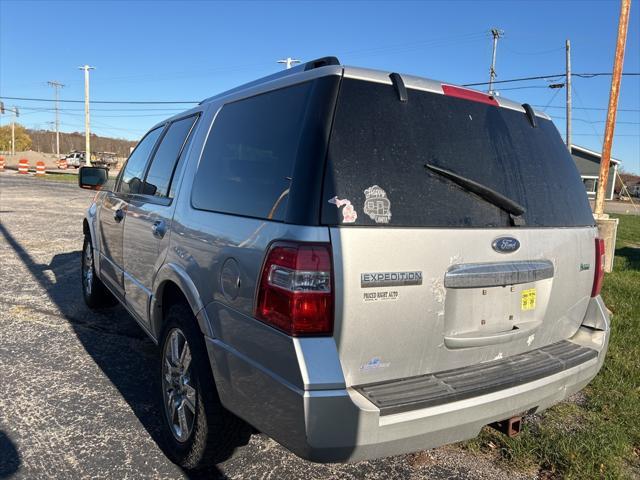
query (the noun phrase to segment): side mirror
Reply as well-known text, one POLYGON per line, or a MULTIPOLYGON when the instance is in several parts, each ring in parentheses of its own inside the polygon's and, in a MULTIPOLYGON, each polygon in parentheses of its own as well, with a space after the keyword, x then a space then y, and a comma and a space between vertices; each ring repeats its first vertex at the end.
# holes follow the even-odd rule
POLYGON ((108 169, 101 167, 92 167, 82 166, 79 171, 78 180, 80 188, 92 190, 101 190, 101 187, 108 181, 109 177, 108 169))

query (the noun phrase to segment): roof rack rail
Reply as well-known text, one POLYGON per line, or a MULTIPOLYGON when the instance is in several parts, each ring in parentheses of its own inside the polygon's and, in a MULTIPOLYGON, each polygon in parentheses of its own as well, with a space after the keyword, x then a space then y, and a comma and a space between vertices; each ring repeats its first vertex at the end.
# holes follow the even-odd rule
POLYGON ((227 95, 234 92, 246 89, 250 87, 298 73, 311 70, 322 67, 332 65, 340 65, 340 62, 336 56, 326 56, 297 65, 296 66, 258 79, 211 97, 207 98, 199 103, 202 104, 224 95, 227 95))

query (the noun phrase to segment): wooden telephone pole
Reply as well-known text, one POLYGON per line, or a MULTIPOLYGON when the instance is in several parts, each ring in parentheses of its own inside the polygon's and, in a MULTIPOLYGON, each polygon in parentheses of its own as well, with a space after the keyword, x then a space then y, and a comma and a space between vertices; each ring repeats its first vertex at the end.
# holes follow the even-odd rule
POLYGON ((612 144, 614 132, 622 71, 628 26, 629 15, 631 0, 621 0, 621 6, 613 71, 603 145, 597 190, 594 214, 596 218, 603 215, 604 209, 604 203, 609 172, 612 144))

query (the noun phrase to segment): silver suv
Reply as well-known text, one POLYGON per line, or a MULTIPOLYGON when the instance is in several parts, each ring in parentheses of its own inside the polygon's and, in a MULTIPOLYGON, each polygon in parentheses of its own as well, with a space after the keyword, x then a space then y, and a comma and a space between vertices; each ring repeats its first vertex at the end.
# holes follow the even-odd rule
POLYGON ((329 56, 227 91, 155 126, 138 144, 113 185, 101 168, 82 168, 79 181, 84 188, 100 189, 84 220, 83 289, 89 307, 103 307, 118 299, 157 344, 167 455, 186 469, 197 469, 225 458, 250 424, 301 457, 319 462, 348 461, 415 451, 474 437, 484 425, 499 421, 517 431, 520 416, 548 408, 585 386, 602 367, 609 336, 609 315, 599 294, 603 276, 603 249, 578 172, 551 119, 531 107, 456 86, 406 75, 343 66, 329 56))

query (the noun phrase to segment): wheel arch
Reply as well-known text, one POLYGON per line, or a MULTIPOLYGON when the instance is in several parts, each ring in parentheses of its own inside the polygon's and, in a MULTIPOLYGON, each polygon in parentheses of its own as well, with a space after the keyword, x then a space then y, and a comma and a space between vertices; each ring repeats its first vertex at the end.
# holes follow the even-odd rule
POLYGON ((172 263, 163 265, 156 276, 154 292, 150 306, 150 324, 152 332, 155 338, 159 340, 164 324, 164 320, 166 316, 167 307, 174 302, 185 302, 190 308, 197 320, 201 330, 206 335, 211 336, 210 329, 199 293, 194 283, 183 269, 177 265, 172 263))

